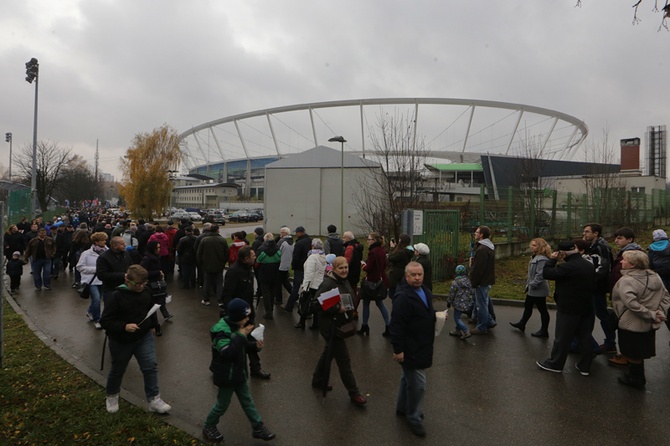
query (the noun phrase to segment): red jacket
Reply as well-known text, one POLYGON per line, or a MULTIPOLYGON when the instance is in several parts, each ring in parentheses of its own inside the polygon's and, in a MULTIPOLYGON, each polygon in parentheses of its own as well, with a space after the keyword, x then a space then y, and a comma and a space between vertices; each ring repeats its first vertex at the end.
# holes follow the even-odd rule
POLYGON ((389 286, 389 281, 386 274, 387 262, 386 252, 379 242, 375 242, 370 246, 366 263, 363 268, 367 275, 367 279, 372 282, 376 282, 382 280, 387 289, 389 286))

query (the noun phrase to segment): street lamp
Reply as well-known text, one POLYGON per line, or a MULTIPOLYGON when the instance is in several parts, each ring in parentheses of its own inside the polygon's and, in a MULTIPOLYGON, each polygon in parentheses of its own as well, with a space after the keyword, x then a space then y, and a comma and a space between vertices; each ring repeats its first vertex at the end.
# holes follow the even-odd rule
POLYGON ((344 228, 344 145, 347 141, 345 140, 343 136, 334 136, 327 141, 332 142, 341 142, 341 213, 340 230, 343 234, 344 228))
POLYGON ((8 173, 9 177, 9 181, 11 181, 12 175, 11 171, 12 161, 12 133, 10 132, 5 133, 6 138, 6 142, 9 142, 10 146, 9 153, 9 171, 8 173))
POLYGON ((35 80, 35 94, 34 115, 33 138, 32 166, 31 177, 31 193, 32 197, 31 204, 31 214, 34 219, 36 215, 36 157, 37 133, 38 99, 39 64, 37 58, 31 58, 26 64, 26 81, 32 84, 35 80))

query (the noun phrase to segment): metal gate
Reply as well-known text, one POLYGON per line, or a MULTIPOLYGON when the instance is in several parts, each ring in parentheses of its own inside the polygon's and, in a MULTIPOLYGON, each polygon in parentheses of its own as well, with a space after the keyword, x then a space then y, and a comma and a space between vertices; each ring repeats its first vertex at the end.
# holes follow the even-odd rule
POLYGON ((458 256, 460 221, 460 210, 414 210, 413 215, 410 234, 413 238, 414 243, 424 242, 430 249, 430 258, 432 266, 432 281, 443 281, 454 272, 449 270, 454 266, 454 261, 458 256))

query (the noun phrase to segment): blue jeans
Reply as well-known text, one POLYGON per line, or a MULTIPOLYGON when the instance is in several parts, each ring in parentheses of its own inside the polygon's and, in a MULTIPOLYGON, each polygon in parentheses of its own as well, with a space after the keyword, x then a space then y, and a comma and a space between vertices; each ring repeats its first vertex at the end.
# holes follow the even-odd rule
MULTIPOLYGON (((386 326, 390 324, 388 312, 384 304, 384 300, 375 300, 374 302, 380 310, 386 326)), ((363 314, 362 325, 368 325, 368 321, 370 316, 370 300, 363 300, 363 314)))
POLYGON ((304 271, 294 271, 294 275, 291 293, 286 303, 284 308, 289 311, 292 311, 293 307, 299 296, 299 290, 304 278, 304 271))
POLYGON ((158 395, 159 391, 157 373, 157 363, 153 333, 149 331, 139 340, 129 343, 120 343, 109 337, 109 348, 112 361, 111 369, 108 376, 106 387, 106 391, 107 395, 112 395, 120 393, 122 379, 131 358, 135 356, 144 378, 144 389, 147 399, 158 395))
POLYGON ((412 369, 402 365, 402 372, 396 408, 396 412, 404 413, 410 423, 414 425, 421 425, 422 403, 425 395, 426 377, 425 369, 412 369))
POLYGON ((94 322, 99 322, 101 314, 101 285, 90 285, 90 304, 87 311, 92 315, 94 322))
POLYGON ((460 330, 465 333, 468 332, 468 328, 466 324, 461 320, 461 316, 463 312, 454 308, 454 312, 453 316, 456 327, 456 329, 460 330))
POLYGON ((488 328, 496 322, 489 313, 489 307, 490 299, 488 293, 492 285, 485 285, 476 287, 475 292, 475 299, 477 310, 477 324, 476 328, 481 331, 488 331, 488 328))
POLYGON ((51 259, 37 259, 33 258, 31 264, 33 275, 34 283, 36 288, 46 287, 50 287, 51 273, 52 263, 51 259))

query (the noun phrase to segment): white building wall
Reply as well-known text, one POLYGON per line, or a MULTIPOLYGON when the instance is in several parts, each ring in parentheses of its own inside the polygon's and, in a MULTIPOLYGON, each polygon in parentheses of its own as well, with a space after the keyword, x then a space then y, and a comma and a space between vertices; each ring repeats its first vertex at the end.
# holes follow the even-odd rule
POLYGON ((357 235, 362 235, 367 231, 360 218, 355 197, 359 196, 359 178, 370 175, 368 168, 345 168, 344 197, 345 195, 344 229, 340 228, 341 169, 337 168, 304 168, 288 169, 268 168, 265 174, 265 204, 266 230, 274 233, 286 224, 292 231, 298 226, 304 226, 309 235, 327 235, 326 227, 330 224, 337 226, 339 235, 348 230, 352 231, 357 235))

